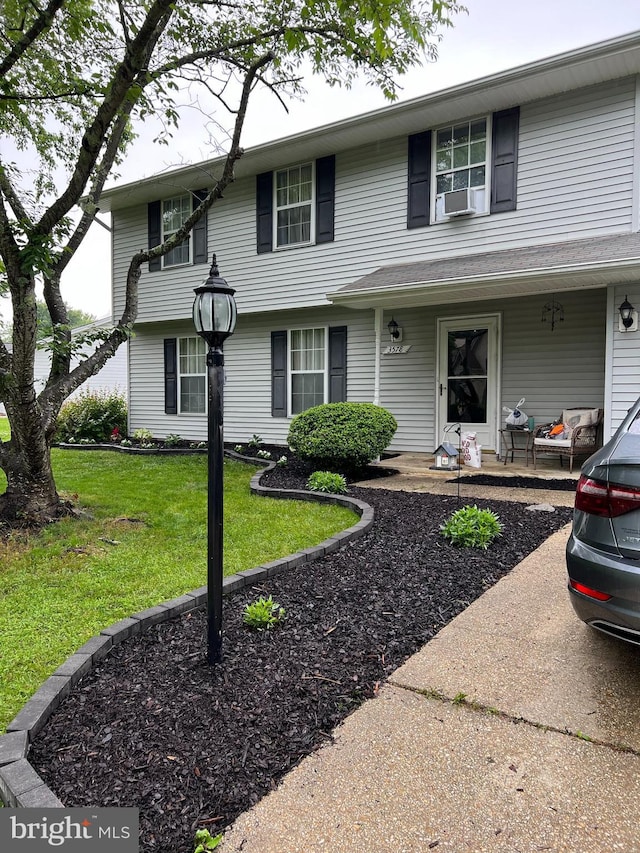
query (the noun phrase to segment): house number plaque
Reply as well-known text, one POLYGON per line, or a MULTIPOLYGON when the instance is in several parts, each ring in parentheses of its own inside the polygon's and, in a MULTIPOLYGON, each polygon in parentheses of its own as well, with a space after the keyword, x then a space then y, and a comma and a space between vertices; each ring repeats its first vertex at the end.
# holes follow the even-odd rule
POLYGON ((411 349, 411 345, 392 345, 387 347, 383 350, 383 354, 388 355, 402 354, 407 352, 411 349))

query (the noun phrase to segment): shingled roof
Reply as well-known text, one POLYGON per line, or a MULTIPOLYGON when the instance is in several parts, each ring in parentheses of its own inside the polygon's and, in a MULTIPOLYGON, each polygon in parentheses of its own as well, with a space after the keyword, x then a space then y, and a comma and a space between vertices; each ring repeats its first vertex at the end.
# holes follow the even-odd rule
POLYGON ((333 301, 341 303, 384 304, 384 297, 403 300, 406 304, 433 304, 442 300, 443 291, 467 298, 472 294, 477 298, 492 298, 500 294, 517 295, 563 288, 595 287, 618 281, 623 282, 640 278, 640 233, 627 233, 603 237, 542 244, 505 250, 455 256, 381 267, 327 296, 333 301))

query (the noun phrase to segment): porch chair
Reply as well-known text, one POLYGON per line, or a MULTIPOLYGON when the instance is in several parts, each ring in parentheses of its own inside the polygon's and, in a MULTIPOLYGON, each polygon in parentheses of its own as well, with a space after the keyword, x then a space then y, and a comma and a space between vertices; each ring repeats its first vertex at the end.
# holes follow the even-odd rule
POLYGON ((576 457, 588 457, 602 446, 603 409, 589 409, 582 407, 564 409, 560 422, 564 428, 558 437, 549 437, 549 424, 535 427, 533 435, 533 453, 534 471, 537 464, 537 458, 539 454, 554 454, 559 456, 561 467, 565 456, 569 458, 569 472, 573 472, 573 462, 576 457))

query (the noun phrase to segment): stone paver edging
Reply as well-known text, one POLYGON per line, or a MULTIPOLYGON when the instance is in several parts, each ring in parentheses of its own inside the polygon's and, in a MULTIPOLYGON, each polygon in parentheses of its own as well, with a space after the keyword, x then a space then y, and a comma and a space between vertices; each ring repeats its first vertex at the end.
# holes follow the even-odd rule
MULTIPOLYGON (((85 674, 115 646, 126 639, 154 625, 205 605, 208 591, 205 586, 135 614, 108 627, 90 639, 64 662, 37 690, 8 725, 6 734, 0 736, 0 799, 8 807, 65 807, 46 785, 27 759, 30 744, 45 725, 49 717, 85 674)), ((227 595, 244 587, 333 552, 348 542, 363 535, 373 523, 374 512, 371 506, 362 501, 342 495, 328 495, 298 490, 271 489, 260 484, 261 476, 276 465, 270 463, 251 478, 250 488, 252 493, 276 498, 328 502, 353 509, 361 518, 357 523, 315 546, 224 578, 223 594, 227 595)), ((258 460, 227 451, 228 456, 244 461, 261 464, 258 460)))

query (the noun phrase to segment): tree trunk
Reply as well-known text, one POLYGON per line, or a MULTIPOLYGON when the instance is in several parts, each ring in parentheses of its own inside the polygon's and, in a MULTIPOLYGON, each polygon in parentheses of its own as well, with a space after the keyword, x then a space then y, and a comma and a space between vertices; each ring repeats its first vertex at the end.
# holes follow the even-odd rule
POLYGON ((40 526, 70 513, 71 506, 58 496, 51 465, 50 443, 42 427, 42 418, 37 416, 12 418, 8 408, 11 431, 11 441, 0 444, 0 463, 7 477, 7 490, 0 497, 0 525, 40 526))

